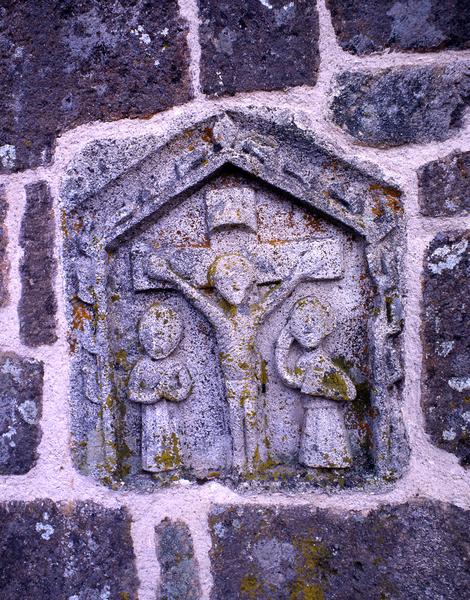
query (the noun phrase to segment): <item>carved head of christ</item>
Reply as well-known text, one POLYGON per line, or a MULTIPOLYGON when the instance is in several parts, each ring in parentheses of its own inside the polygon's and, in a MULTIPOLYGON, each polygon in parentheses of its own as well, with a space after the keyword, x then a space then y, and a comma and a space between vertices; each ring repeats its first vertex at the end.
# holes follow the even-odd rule
POLYGON ((294 305, 288 321, 288 327, 291 334, 298 343, 303 347, 307 349, 313 349, 318 347, 323 339, 331 333, 336 325, 334 317, 331 312, 331 308, 325 303, 320 303, 318 299, 313 296, 308 296, 297 301, 294 305))
POLYGON ((242 304, 247 298, 256 280, 255 273, 253 266, 248 259, 238 254, 224 254, 216 258, 209 269, 208 278, 210 283, 217 291, 223 299, 227 301, 230 305, 237 306, 242 304))

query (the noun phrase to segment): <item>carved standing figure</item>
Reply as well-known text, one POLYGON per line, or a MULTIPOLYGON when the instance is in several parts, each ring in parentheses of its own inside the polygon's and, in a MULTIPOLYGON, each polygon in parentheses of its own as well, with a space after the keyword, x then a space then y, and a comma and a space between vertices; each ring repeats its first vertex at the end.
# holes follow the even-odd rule
POLYGON ((191 376, 186 366, 171 356, 178 346, 183 336, 183 326, 179 315, 173 308, 160 304, 154 304, 142 317, 139 324, 139 340, 147 355, 137 362, 132 371, 129 382, 129 396, 131 401, 143 404, 142 417, 143 430, 142 437, 142 455, 143 469, 152 472, 160 472, 174 469, 181 465, 180 447, 177 430, 171 418, 168 403, 184 401, 190 394, 192 386, 191 376))
POLYGON ((343 415, 345 403, 354 400, 356 393, 355 386, 345 372, 334 364, 328 355, 321 347, 321 343, 335 328, 335 320, 328 305, 322 304, 312 295, 296 302, 276 344, 275 355, 277 369, 285 384, 302 392, 304 413, 299 452, 299 462, 309 467, 336 468, 344 468, 351 465, 352 457, 343 415), (290 366, 289 354, 295 341, 300 347, 301 353, 294 366, 290 366))
POLYGON ((155 255, 150 257, 147 270, 150 278, 169 282, 176 288, 197 308, 204 314, 214 328, 218 342, 220 362, 224 377, 226 396, 228 402, 233 456, 232 463, 234 468, 239 471, 252 469, 261 451, 258 445, 258 424, 256 412, 260 377, 260 360, 255 345, 255 336, 264 319, 293 292, 299 282, 313 274, 319 268, 317 254, 306 252, 285 281, 270 290, 260 299, 258 295, 254 268, 248 258, 238 253, 223 254, 217 257, 209 268, 208 283, 218 293, 218 298, 212 298, 189 283, 172 269, 167 260, 155 255))

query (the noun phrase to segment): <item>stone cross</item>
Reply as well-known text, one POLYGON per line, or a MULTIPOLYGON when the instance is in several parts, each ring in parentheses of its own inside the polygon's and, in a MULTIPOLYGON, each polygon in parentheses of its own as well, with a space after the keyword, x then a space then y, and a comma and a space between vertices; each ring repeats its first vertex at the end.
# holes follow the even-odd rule
POLYGON ((167 288, 177 289, 207 318, 215 329, 230 415, 230 425, 233 447, 233 467, 239 471, 252 469, 262 453, 258 443, 260 437, 256 413, 260 378, 260 361, 255 345, 256 334, 264 320, 291 295, 299 282, 341 278, 343 271, 341 243, 334 239, 309 239, 296 242, 287 242, 277 246, 259 243, 256 234, 256 207, 253 190, 249 188, 229 188, 206 194, 207 220, 210 242, 209 248, 184 249, 166 248, 156 251, 140 246, 134 249, 132 261, 134 290, 147 290, 167 288), (211 295, 203 289, 212 289, 218 296, 211 295), (264 290, 257 287, 263 284, 264 290))

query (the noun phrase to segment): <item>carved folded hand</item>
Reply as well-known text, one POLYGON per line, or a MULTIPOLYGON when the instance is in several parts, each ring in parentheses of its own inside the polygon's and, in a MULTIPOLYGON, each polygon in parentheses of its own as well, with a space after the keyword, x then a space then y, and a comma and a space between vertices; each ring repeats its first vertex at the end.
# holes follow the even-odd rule
POLYGON ((179 402, 187 398, 192 388, 192 383, 191 376, 188 370, 184 365, 174 364, 161 373, 161 376, 157 386, 156 392, 159 397, 170 401, 179 402))

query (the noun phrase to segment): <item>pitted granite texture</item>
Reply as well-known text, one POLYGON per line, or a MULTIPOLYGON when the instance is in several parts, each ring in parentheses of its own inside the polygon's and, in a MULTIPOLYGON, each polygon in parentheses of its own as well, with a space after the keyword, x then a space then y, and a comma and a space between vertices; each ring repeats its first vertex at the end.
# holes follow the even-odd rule
POLYGON ((453 232, 435 236, 426 253, 423 289, 422 332, 424 347, 424 367, 422 403, 426 424, 426 429, 434 444, 457 456, 463 466, 470 466, 470 261, 470 232, 453 232))
POLYGON ((403 244, 401 191, 374 173, 337 155, 320 140, 295 127, 290 114, 279 111, 234 111, 218 114, 175 131, 167 141, 150 137, 92 142, 70 164, 60 192, 64 209, 64 249, 69 340, 72 353, 71 391, 73 455, 78 469, 113 487, 126 486, 149 489, 183 479, 199 482, 218 478, 235 487, 285 490, 383 484, 399 477, 407 461, 408 449, 400 408, 402 371, 401 342, 403 319, 400 278, 403 244))
POLYGON ((188 100, 191 96, 188 69, 188 51, 186 41, 187 27, 179 16, 177 0, 143 0, 103 2, 99 0, 27 0, 20 2, 5 2, 0 9, 0 94, 2 106, 0 113, 0 172, 8 172, 50 164, 56 137, 66 130, 89 121, 145 117, 188 100))
POLYGON ((52 344, 57 340, 56 329, 56 320, 57 304, 54 288, 54 282, 57 266, 57 262, 54 256, 55 228, 53 201, 48 184, 43 181, 25 186, 26 194, 26 206, 21 225, 20 238, 20 244, 24 252, 20 267, 20 271, 22 288, 18 311, 20 322, 20 334, 22 342, 28 346, 34 347, 46 344, 52 344))
POLYGON ((449 155, 427 164, 420 168, 418 173, 420 213, 432 217, 466 215, 470 213, 470 152, 463 152, 457 151, 449 155))
POLYGON ((353 137, 363 144, 380 147, 390 147, 413 143, 421 143, 446 140, 459 130, 462 124, 462 118, 470 97, 470 66, 461 64, 452 66, 417 66, 395 67, 383 70, 345 71, 337 76, 331 104, 332 117, 334 122, 353 137))
POLYGON ((8 207, 4 186, 0 185, 0 307, 6 304, 9 296, 8 291, 8 285, 9 263, 7 253, 8 235, 5 223, 8 207))
POLYGON ((470 564, 468 553, 468 529, 470 525, 470 513, 450 504, 421 500, 393 506, 387 505, 372 511, 366 515, 359 512, 340 513, 328 510, 311 511, 306 508, 269 508, 258 506, 214 507, 209 518, 212 540, 211 560, 214 585, 210 600, 238 599, 243 600, 354 600, 373 599, 388 600, 459 599, 467 596, 470 564))
POLYGON ((134 554, 130 532, 130 519, 124 509, 108 509, 91 502, 81 502, 74 504, 57 504, 49 500, 36 500, 32 502, 8 502, 0 505, 0 595, 3 600, 15 600, 19 598, 41 600, 59 599, 96 600, 100 599, 137 600, 138 583, 134 561, 134 554))
POLYGON ((201 78, 203 91, 208 94, 219 95, 255 90, 273 90, 302 85, 315 85, 319 61, 318 41, 319 31, 315 0, 296 0, 292 2, 281 0, 233 2, 229 0, 198 0, 200 12, 201 78))
POLYGON ((157 541, 157 553, 161 569, 161 581, 157 600, 201 600, 201 590, 199 580, 197 559, 195 558, 193 544, 190 531, 187 525, 180 521, 172 521, 167 518, 162 521, 155 529, 157 541))
POLYGON ((464 50, 470 47, 470 3, 466 0, 327 0, 327 6, 331 13, 332 22, 340 45, 344 50, 360 55, 381 51, 386 49, 408 51, 436 51, 446 49, 464 50))
POLYGON ((43 380, 43 367, 42 363, 32 359, 21 357, 13 353, 0 353, 0 475, 7 475, 25 474, 35 465, 38 457, 37 449, 41 438, 40 420, 42 412, 43 380))

